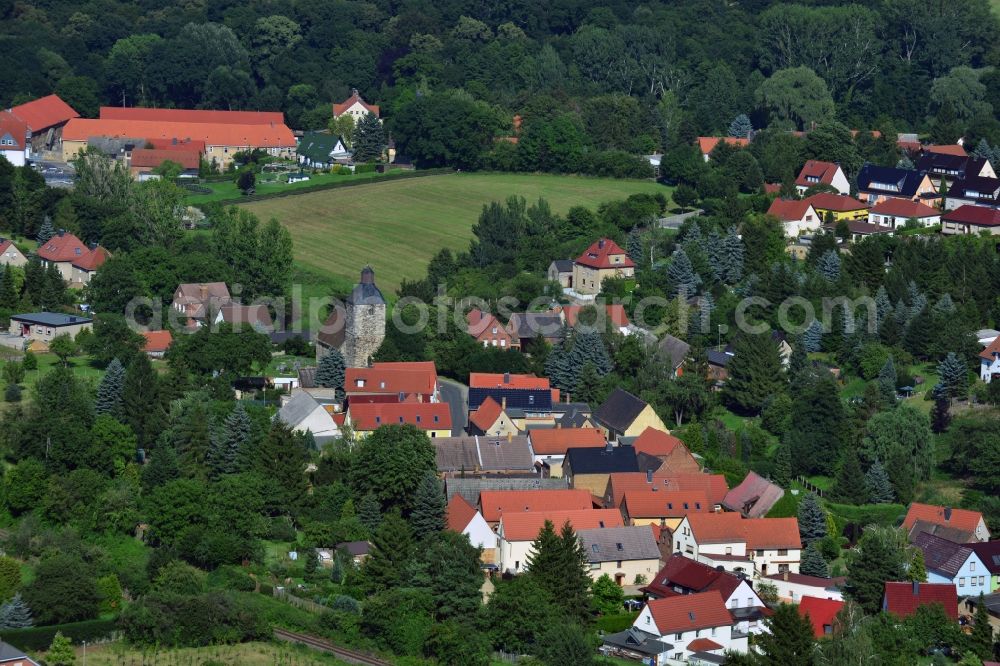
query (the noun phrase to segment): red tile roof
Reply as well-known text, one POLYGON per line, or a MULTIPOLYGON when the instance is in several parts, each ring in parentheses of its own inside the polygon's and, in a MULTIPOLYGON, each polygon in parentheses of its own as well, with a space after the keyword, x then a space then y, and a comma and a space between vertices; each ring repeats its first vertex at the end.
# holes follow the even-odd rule
POLYGON ((744 519, 739 513, 694 513, 686 516, 697 543, 718 543, 745 542, 747 549, 774 549, 779 548, 800 549, 801 545, 797 518, 762 518, 744 519))
POLYGON ((8 134, 15 142, 15 146, 4 145, 0 145, 0 150, 24 150, 26 146, 26 139, 28 128, 26 124, 11 113, 6 111, 0 111, 0 140, 8 134))
POLYGON ((502 518, 501 525, 504 539, 508 541, 535 541, 546 520, 552 522, 557 533, 568 520, 575 531, 590 529, 617 527, 624 527, 620 512, 614 509, 581 509, 566 511, 550 510, 507 514, 502 518))
POLYGON ((502 412, 502 406, 491 397, 487 397, 480 405, 480 407, 471 414, 469 418, 470 422, 485 433, 497 420, 502 412))
POLYGON ((687 646, 687 650, 701 652, 709 652, 723 649, 723 646, 711 640, 712 639, 701 637, 703 638, 697 638, 691 641, 687 646))
POLYGON ((498 522, 505 514, 546 511, 568 511, 590 509, 594 506, 590 493, 581 489, 539 489, 535 490, 483 490, 480 494, 480 505, 484 518, 491 523, 498 522))
POLYGON ((182 141, 174 139, 154 139, 146 138, 147 146, 157 150, 173 150, 194 151, 200 154, 204 154, 206 147, 204 141, 200 141, 187 139, 182 141))
POLYGON ((1000 226, 1000 210, 967 204, 957 208, 942 215, 942 221, 944 221, 988 227, 1000 226))
POLYGON ((283 113, 279 111, 245 111, 170 109, 135 107, 111 107, 105 106, 100 108, 100 120, 129 120, 162 122, 249 125, 283 125, 285 122, 283 113))
POLYGON ((950 518, 945 518, 945 507, 918 503, 911 503, 902 526, 908 531, 918 519, 932 524, 959 529, 973 534, 983 519, 982 514, 977 511, 951 508, 950 518))
POLYGON ((145 339, 143 347, 143 351, 148 352, 164 352, 168 349, 172 342, 172 336, 171 331, 163 330, 157 331, 145 331, 141 333, 145 339))
POLYGON ((680 593, 674 590, 675 586, 682 588, 682 593, 703 592, 716 589, 726 601, 743 580, 734 574, 688 558, 679 553, 674 553, 666 561, 663 567, 643 590, 659 597, 673 596, 680 593))
POLYGON ((661 635, 679 633, 713 627, 733 625, 732 616, 726 608, 721 594, 715 590, 707 592, 676 596, 648 601, 647 606, 661 635))
POLYGON ((798 221, 803 219, 811 207, 810 202, 803 200, 776 198, 771 204, 767 212, 767 214, 775 217, 782 221, 798 221))
POLYGON ((903 619, 914 614, 919 606, 939 603, 943 605, 946 615, 956 621, 958 617, 958 602, 955 584, 903 582, 886 582, 883 609, 903 619))
POLYGON ((403 393, 409 396, 416 394, 421 395, 433 395, 436 390, 437 381, 436 368, 433 362, 381 362, 365 368, 347 368, 345 372, 345 391, 348 396, 355 394, 385 394, 389 395, 403 393), (358 385, 359 380, 363 382, 363 386, 358 385))
POLYGON ((10 111, 29 127, 33 133, 38 133, 48 128, 65 122, 71 119, 80 117, 78 113, 58 96, 53 94, 11 108, 10 111))
POLYGON ((378 117, 380 112, 380 106, 371 104, 364 101, 355 90, 352 95, 346 101, 339 103, 334 103, 332 106, 334 116, 338 116, 346 111, 357 102, 358 102, 366 109, 378 117))
POLYGON ((632 445, 637 453, 645 453, 652 456, 669 456, 678 446, 686 448, 682 441, 675 436, 652 427, 648 427, 633 441, 632 445))
POLYGON ((625 251, 612 240, 605 238, 596 241, 581 255, 576 260, 577 264, 597 269, 634 268, 635 264, 627 255, 625 251), (622 256, 621 260, 617 263, 612 262, 611 257, 622 256))
POLYGON ((696 513, 707 513, 713 509, 703 491, 665 491, 646 489, 648 490, 629 490, 625 492, 622 503, 630 519, 669 518, 679 518, 696 513))
POLYGON ((369 403, 351 404, 348 411, 352 426, 357 431, 370 431, 384 425, 410 424, 424 430, 451 430, 452 422, 448 403, 408 402, 406 403, 369 403))
MULTIPOLYGON (((995 360, 995 355, 1000 353, 1000 337, 997 337, 982 351, 979 354, 980 357, 989 361, 995 360)), ((1 252, 4 247, 0 247, 1 252)))
POLYGON ((109 254, 103 247, 99 246, 92 250, 72 233, 64 232, 53 237, 37 250, 38 257, 43 260, 58 263, 68 262, 84 270, 93 271, 100 267, 106 260, 109 254))
POLYGON ((947 144, 945 145, 929 145, 923 148, 926 152, 966 157, 968 153, 966 151, 961 145, 955 144, 947 144))
POLYGON ((813 627, 814 637, 819 638, 828 635, 825 629, 826 626, 833 627, 835 618, 846 602, 829 599, 825 599, 809 596, 802 596, 798 608, 800 615, 809 619, 813 627))
POLYGON ((199 123, 134 120, 87 119, 75 118, 68 122, 63 130, 64 141, 85 141, 93 137, 120 137, 170 140, 174 139, 183 140, 189 139, 202 141, 208 146, 224 146, 236 148, 257 147, 272 147, 295 148, 296 142, 290 129, 285 124, 265 125, 255 124, 199 123))
POLYGON ((921 203, 903 199, 889 198, 877 204, 869 211, 875 214, 919 219, 927 217, 932 217, 940 215, 940 211, 936 209, 921 203))
MULTIPOLYGON (((631 323, 624 308, 621 304, 605 304, 605 311, 607 319, 616 327, 621 328, 628 327, 631 323)), ((554 311, 562 313, 565 319, 566 324, 570 327, 575 327, 579 318, 579 314, 584 306, 572 305, 558 306, 554 311)))
POLYGON ((803 200, 811 203, 816 210, 828 210, 840 212, 846 212, 859 210, 868 208, 868 206, 855 198, 848 196, 826 192, 815 194, 803 200))
POLYGON ((469 378, 469 388, 501 388, 546 390, 550 388, 550 380, 546 377, 536 377, 535 375, 494 373, 478 373, 472 372, 469 378))
POLYGON ((538 429, 529 431, 528 435, 535 455, 565 455, 568 448, 598 448, 606 446, 606 441, 602 431, 594 428, 555 428, 551 429, 538 429))
POLYGON ((479 338, 485 334, 489 337, 495 336, 509 339, 510 337, 506 327, 492 314, 485 313, 477 308, 467 313, 466 317, 468 334, 474 337, 479 338), (497 328, 497 334, 492 333, 493 328, 497 328))
POLYGON ((803 167, 795 181, 796 186, 808 187, 818 184, 832 184, 835 175, 840 167, 835 163, 816 160, 808 160, 803 167))
POLYGON ((765 194, 775 194, 781 191, 782 183, 764 183, 764 190, 765 194))
POLYGON ((168 160, 180 164, 183 169, 198 169, 200 164, 200 155, 197 151, 191 150, 152 149, 138 148, 132 151, 131 162, 131 167, 148 168, 156 168, 168 160))
MULTIPOLYGON (((654 473, 652 484, 664 491, 703 491, 712 505, 720 505, 729 489, 723 474, 687 473, 683 474, 665 473, 654 473)), ((609 477, 609 483, 613 492, 612 502, 615 506, 619 506, 625 492, 631 489, 641 490, 648 489, 650 485, 644 472, 626 472, 622 473, 612 473, 609 477)))
POLYGON ((749 140, 746 138, 724 137, 698 137, 697 140, 701 153, 708 156, 721 140, 732 146, 741 148, 749 145, 749 140))
POLYGON ((446 528, 455 532, 462 533, 476 515, 477 511, 461 494, 457 493, 452 496, 447 506, 446 511, 446 528))

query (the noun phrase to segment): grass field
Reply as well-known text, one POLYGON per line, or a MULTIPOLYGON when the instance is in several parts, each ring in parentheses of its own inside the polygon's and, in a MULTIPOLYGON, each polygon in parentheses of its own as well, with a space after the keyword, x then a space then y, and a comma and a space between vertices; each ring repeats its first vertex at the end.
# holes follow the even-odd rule
POLYGON ((569 176, 505 174, 452 174, 400 180, 364 186, 337 189, 242 204, 265 221, 273 217, 289 228, 294 242, 297 273, 321 274, 355 283, 361 268, 368 262, 375 269, 377 282, 387 296, 396 289, 404 278, 416 279, 421 277, 430 258, 440 249, 466 250, 471 236, 471 227, 477 221, 482 205, 518 194, 531 202, 544 197, 556 213, 564 213, 572 206, 580 205, 593 208, 603 202, 623 198, 636 193, 669 193, 668 188, 650 181, 601 179, 569 176))
MULTIPOLYGON (((358 180, 375 180, 382 175, 376 173, 344 174, 317 173, 311 174, 309 180, 289 184, 284 181, 279 181, 274 174, 269 174, 258 179, 255 186, 255 194, 262 194, 306 188, 328 183, 358 180)), ((243 196, 241 191, 237 187, 234 179, 225 181, 204 183, 200 186, 212 189, 212 194, 188 194, 186 200, 188 204, 200 204, 223 200, 237 199, 243 196)))
MULTIPOLYGON (((88 666, 144 666, 154 664, 158 666, 180 666, 199 665, 208 663, 238 666, 328 666, 341 665, 346 663, 329 655, 300 646, 255 642, 246 644, 177 649, 153 648, 142 649, 129 647, 122 643, 111 644, 87 648, 86 662, 88 666)), ((82 664, 82 648, 77 648, 77 663, 82 664)))

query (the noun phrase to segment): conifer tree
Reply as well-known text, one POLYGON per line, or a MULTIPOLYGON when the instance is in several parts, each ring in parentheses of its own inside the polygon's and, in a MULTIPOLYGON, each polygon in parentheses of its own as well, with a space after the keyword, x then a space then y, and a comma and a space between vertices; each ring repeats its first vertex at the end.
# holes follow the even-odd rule
POLYGON ((361 569, 363 586, 367 592, 373 593, 397 587, 405 582, 410 562, 415 553, 415 546, 410 525, 395 511, 385 516, 377 530, 372 534, 370 555, 361 569))
POLYGON ((119 360, 115 358, 108 365, 106 371, 99 384, 94 408, 97 415, 107 414, 119 420, 123 420, 123 399, 125 384, 126 372, 119 360))
POLYGON ((808 356, 802 335, 788 341, 792 348, 792 352, 789 358, 788 375, 793 379, 809 366, 808 356))
POLYGON ((822 340, 823 334, 822 325, 817 319, 813 319, 804 332, 802 338, 804 348, 806 352, 819 352, 822 346, 822 340))
POLYGON ((55 230, 50 217, 46 216, 36 235, 36 239, 39 247, 40 247, 49 241, 55 234, 55 230))
POLYGON ((773 477, 773 482, 784 488, 789 488, 792 474, 792 467, 789 446, 782 444, 777 447, 773 477))
POLYGON ((896 401, 896 395, 897 375, 891 354, 887 359, 880 371, 877 380, 879 390, 884 402, 887 404, 894 405, 896 401))
POLYGON ((866 486, 857 451, 854 447, 849 447, 842 460, 835 482, 833 490, 833 497, 840 502, 850 504, 864 504, 868 499, 869 494, 866 486))
POLYGON ((384 129, 381 123, 373 113, 368 113, 358 122, 353 134, 353 160, 359 163, 376 162, 382 159, 386 145, 384 129))
POLYGON ((180 477, 180 471, 175 450, 169 445, 157 447, 148 463, 142 467, 142 485, 147 492, 152 489, 180 477))
POLYGON ((932 308, 933 314, 938 317, 942 317, 951 315, 955 313, 956 307, 949 293, 945 293, 932 308))
POLYGON ((993 150, 985 138, 981 138, 972 153, 972 155, 978 158, 986 160, 990 160, 993 155, 993 150))
POLYGON ((409 522, 417 539, 426 539, 443 530, 445 526, 445 518, 446 504, 444 492, 436 475, 432 472, 428 472, 418 487, 415 495, 413 511, 410 516, 409 522))
POLYGON ((731 227, 728 231, 722 242, 722 252, 725 259, 725 271, 722 277, 723 282, 730 285, 734 285, 741 280, 743 274, 745 259, 744 245, 737 232, 735 227, 731 227))
POLYGON ((740 113, 733 119, 728 128, 728 136, 736 138, 748 138, 753 131, 752 123, 746 114, 740 113))
MULTIPOLYGON (((934 390, 934 403, 931 413, 931 428, 934 433, 939 434, 947 431, 951 421, 950 406, 950 402, 941 390, 934 390)), ((936 389, 942 385, 938 384, 934 388, 936 389)))
POLYGON ((809 544, 824 538, 827 534, 826 514, 817 496, 813 493, 806 493, 799 504, 797 515, 801 540, 803 544, 809 544))
POLYGON ((563 526, 558 534, 553 524, 546 520, 532 546, 532 552, 527 561, 527 575, 542 589, 546 591, 551 598, 566 616, 581 619, 587 616, 590 607, 589 595, 590 583, 586 555, 578 538, 568 522, 563 526))
POLYGON ((146 354, 136 354, 126 372, 124 385, 123 404, 125 418, 136 434, 139 446, 143 448, 149 448, 163 430, 166 422, 166 417, 160 398, 158 378, 146 354))
POLYGON ((12 273, 11 267, 9 264, 4 267, 2 274, 0 274, 0 307, 11 309, 16 308, 18 303, 18 296, 12 273))
POLYGON ((880 285, 875 295, 876 317, 875 321, 877 330, 881 330, 883 323, 890 314, 892 310, 892 304, 884 285, 880 285))
POLYGON ((887 503, 891 503, 894 498, 892 486, 888 474, 880 461, 876 459, 872 464, 865 476, 865 482, 869 492, 869 501, 874 504, 887 503))
POLYGON ((548 355, 545 362, 545 374, 550 380, 553 386, 565 392, 570 393, 575 390, 576 382, 576 377, 570 366, 569 352, 565 349, 565 342, 555 346, 548 355))
POLYGON ((304 569, 306 575, 310 576, 315 573, 318 567, 318 554, 315 548, 306 548, 305 556, 304 569))
POLYGON ((214 434, 208 456, 208 462, 215 476, 239 472, 246 462, 245 457, 248 453, 247 447, 252 435, 252 422, 242 402, 237 402, 235 408, 226 418, 220 430, 214 434))
POLYGON ((612 370, 613 364, 602 339, 600 334, 596 331, 588 331, 574 334, 573 344, 570 356, 570 366, 573 373, 578 378, 579 374, 587 363, 592 363, 599 376, 604 376, 612 370))
POLYGON ((599 399, 601 392, 601 378, 592 362, 587 362, 580 371, 572 397, 577 402, 583 402, 591 404, 598 404, 602 401, 599 399))
POLYGON ((344 386, 346 370, 346 364, 343 356, 338 349, 332 349, 320 359, 315 375, 315 384, 320 387, 336 389, 336 399, 342 401, 344 397, 344 386))
POLYGON ((76 664, 76 656, 72 646, 71 640, 60 632, 57 632, 54 637, 47 652, 45 661, 48 666, 72 666, 76 664))
POLYGON ((830 573, 829 566, 815 543, 811 543, 803 550, 800 565, 800 573, 804 575, 828 578, 830 573))
POLYGON ((643 257, 641 232, 638 225, 632 228, 628 234, 626 240, 626 250, 629 257, 636 265, 641 265, 643 257))
POLYGON ((374 494, 368 493, 361 498, 358 508, 358 517, 362 523, 369 532, 373 532, 377 529, 381 522, 381 508, 378 500, 374 494))
POLYGON ((927 572, 923 549, 914 547, 911 551, 910 557, 907 568, 907 580, 917 582, 927 582, 927 572))
MULTIPOLYGON (((693 266, 687 254, 681 246, 673 254, 667 269, 667 277, 672 293, 686 295, 695 293, 700 282, 700 278, 694 271, 693 266)), ((697 225, 693 225, 692 229, 698 229, 697 225)))
POLYGON ((34 624, 31 611, 27 604, 23 600, 20 593, 16 593, 10 600, 0 605, 0 629, 17 629, 30 627, 34 624))
POLYGON ((718 231, 713 229, 704 241, 704 252, 708 260, 708 264, 714 280, 721 281, 725 275, 726 269, 726 259, 724 252, 722 238, 719 236, 718 231))
POLYGON ((743 413, 755 414, 759 412, 768 398, 782 390, 784 385, 783 368, 778 348, 767 332, 759 335, 741 334, 736 338, 734 346, 734 355, 729 363, 729 376, 723 390, 723 397, 729 406, 743 413))
POLYGON ((968 375, 965 363, 957 357, 954 352, 949 352, 945 358, 937 365, 937 370, 943 390, 943 394, 950 399, 966 397, 968 386, 968 375))
POLYGON ((761 654, 760 663, 771 665, 812 664, 814 646, 813 629, 809 619, 799 613, 796 606, 789 604, 781 604, 765 622, 768 630, 757 635, 757 646, 761 654))
POLYGON ((840 279, 841 271, 841 261, 838 253, 832 249, 822 254, 817 262, 817 269, 820 274, 827 282, 832 283, 836 282, 840 279))

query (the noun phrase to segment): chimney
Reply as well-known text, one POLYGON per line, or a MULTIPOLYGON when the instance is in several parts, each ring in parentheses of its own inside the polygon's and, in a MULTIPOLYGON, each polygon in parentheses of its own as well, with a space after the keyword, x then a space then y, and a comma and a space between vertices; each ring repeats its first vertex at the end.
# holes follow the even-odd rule
POLYGON ((507 400, 506 396, 502 396, 501 399, 501 407, 504 412, 506 409, 507 400))
POLYGON ((208 288, 206 284, 199 284, 199 296, 201 300, 206 300, 208 296, 208 288))
POLYGON ((603 238, 598 240, 598 247, 599 249, 603 249, 605 244, 605 240, 603 238))
POLYGON ((950 521, 952 514, 952 509, 949 505, 944 508, 944 517, 945 521, 950 521))
POLYGON ((510 374, 509 372, 505 372, 503 376, 503 383, 506 385, 510 383, 510 374))
POLYGON ((913 581, 912 584, 912 593, 914 597, 918 597, 919 595, 919 587, 920 585, 919 581, 913 581))
POLYGON ((513 434, 509 432, 508 433, 507 439, 508 437, 508 443, 512 442, 512 440, 513 434))
POLYGON ((789 573, 787 570, 783 572, 783 580, 787 582, 789 579, 789 573))
POLYGON ((607 442, 605 449, 605 452, 609 454, 613 452, 613 446, 611 442, 607 442))
POLYGON ((646 472, 646 482, 651 484, 653 481, 653 470, 651 469, 647 469, 646 472))

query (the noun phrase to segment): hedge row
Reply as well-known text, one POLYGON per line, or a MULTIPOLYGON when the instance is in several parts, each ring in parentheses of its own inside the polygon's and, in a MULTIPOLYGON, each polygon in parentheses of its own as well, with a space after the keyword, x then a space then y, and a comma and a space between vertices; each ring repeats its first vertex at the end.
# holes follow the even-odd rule
POLYGON ((90 643, 111 638, 112 634, 117 630, 116 619, 98 619, 71 623, 0 631, 0 639, 24 651, 35 651, 48 649, 56 633, 60 632, 71 639, 74 644, 80 644, 84 641, 90 643))
MULTIPOLYGON (((404 171, 392 172, 370 179, 362 179, 339 182, 332 182, 274 192, 265 193, 220 200, 213 202, 223 205, 230 205, 284 197, 344 187, 349 187, 369 184, 383 181, 453 173, 451 168, 440 168, 415 171, 404 171)), ((199 206, 207 205, 203 203, 194 205, 199 206)))

